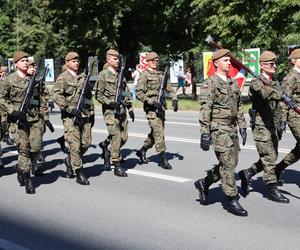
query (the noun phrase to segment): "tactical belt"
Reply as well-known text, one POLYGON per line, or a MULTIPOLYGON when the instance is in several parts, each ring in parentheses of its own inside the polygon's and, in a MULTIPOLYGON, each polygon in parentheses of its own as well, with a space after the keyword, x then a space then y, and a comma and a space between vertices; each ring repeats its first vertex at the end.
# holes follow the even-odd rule
POLYGON ((229 125, 235 125, 237 121, 237 118, 236 117, 232 117, 230 118, 212 118, 212 121, 215 122, 221 123, 225 123, 229 125))

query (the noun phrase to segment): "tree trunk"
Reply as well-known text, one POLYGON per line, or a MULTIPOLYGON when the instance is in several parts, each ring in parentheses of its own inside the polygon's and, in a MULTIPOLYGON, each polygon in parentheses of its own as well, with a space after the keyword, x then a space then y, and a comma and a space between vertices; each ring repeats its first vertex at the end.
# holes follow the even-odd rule
POLYGON ((188 55, 188 60, 189 68, 191 73, 192 87, 192 100, 196 100, 197 98, 196 80, 196 74, 194 64, 194 56, 193 52, 189 52, 188 55))

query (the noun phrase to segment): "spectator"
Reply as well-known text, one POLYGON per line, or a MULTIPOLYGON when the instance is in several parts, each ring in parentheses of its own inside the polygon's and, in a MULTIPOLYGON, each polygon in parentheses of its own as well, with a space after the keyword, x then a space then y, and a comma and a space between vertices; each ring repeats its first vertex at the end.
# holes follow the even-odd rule
POLYGON ((185 77, 182 67, 183 66, 179 66, 179 70, 175 73, 177 74, 175 74, 178 79, 178 86, 176 91, 176 95, 178 95, 178 90, 182 88, 182 91, 185 96, 185 77))
POLYGON ((140 64, 137 64, 136 67, 136 71, 135 69, 132 73, 132 77, 134 81, 133 84, 132 89, 131 93, 132 91, 132 100, 136 100, 136 87, 137 83, 140 78, 141 74, 141 71, 140 64))

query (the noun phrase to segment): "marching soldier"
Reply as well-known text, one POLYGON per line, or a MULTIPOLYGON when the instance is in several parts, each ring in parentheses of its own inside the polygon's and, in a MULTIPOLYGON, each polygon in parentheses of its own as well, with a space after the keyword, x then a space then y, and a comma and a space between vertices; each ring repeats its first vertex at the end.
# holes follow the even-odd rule
POLYGON ((215 74, 202 84, 199 98, 201 106, 200 111, 201 138, 200 145, 204 151, 208 152, 211 142, 214 148, 216 156, 219 162, 213 169, 209 170, 206 177, 195 182, 194 184, 199 193, 200 203, 204 205, 208 205, 208 193, 210 185, 221 179, 221 183, 222 189, 228 199, 228 205, 227 209, 229 212, 239 216, 248 216, 247 211, 242 207, 238 201, 238 191, 235 178, 235 169, 238 162, 239 144, 237 132, 237 125, 244 144, 246 143, 247 134, 246 131, 247 125, 244 116, 240 91, 235 80, 226 76, 231 66, 230 56, 229 55, 230 51, 226 49, 221 49, 214 52, 212 57, 216 70, 215 74))
POLYGON ((75 52, 69 52, 65 57, 66 70, 59 75, 55 83, 53 90, 53 100, 60 107, 64 128, 64 139, 69 145, 69 152, 67 157, 64 161, 67 168, 67 178, 73 178, 75 172, 77 184, 85 185, 89 185, 89 182, 83 172, 83 168, 82 157, 87 150, 91 143, 91 118, 94 113, 94 106, 92 100, 92 95, 85 99, 86 105, 84 112, 76 109, 77 103, 78 103, 81 90, 85 82, 85 74, 79 74, 79 55, 75 52), (80 124, 74 122, 77 118, 80 122, 80 124))
POLYGON ((10 126, 10 130, 18 148, 18 163, 16 166, 18 180, 21 186, 25 185, 26 193, 31 194, 35 193, 35 189, 31 181, 30 172, 32 165, 30 157, 30 143, 29 139, 30 133, 30 124, 35 123, 38 119, 38 107, 34 103, 30 105, 29 110, 26 114, 20 111, 20 106, 24 98, 27 87, 30 79, 27 74, 28 66, 28 55, 24 52, 14 52, 13 61, 17 70, 6 77, 0 89, 0 107, 6 111, 10 115, 12 122, 10 126))
MULTIPOLYGON (((282 185, 282 181, 280 177, 283 170, 289 166, 296 162, 300 159, 300 116, 292 109, 288 110, 288 108, 284 106, 284 112, 287 117, 287 121, 293 135, 296 140, 296 144, 289 154, 286 155, 283 159, 276 167, 275 171, 277 179, 279 185, 282 185)), ((292 70, 289 73, 283 80, 283 87, 287 95, 293 98, 298 105, 300 104, 300 49, 296 49, 290 54, 289 58, 293 66, 292 70)))
POLYGON ((266 51, 261 54, 259 59, 261 71, 261 77, 270 82, 270 86, 265 86, 260 79, 253 79, 250 84, 249 93, 249 97, 252 103, 252 109, 249 110, 254 141, 260 158, 258 162, 254 163, 249 169, 242 170, 238 173, 241 180, 241 186, 246 196, 249 192, 249 184, 251 180, 251 177, 263 170, 264 171, 263 180, 267 188, 268 198, 273 201, 283 203, 289 203, 289 199, 284 196, 277 188, 277 179, 275 173, 276 162, 278 155, 278 141, 279 137, 282 133, 282 131, 278 132, 279 124, 282 124, 283 119, 281 110, 282 110, 280 102, 282 99, 289 107, 293 106, 293 102, 281 89, 278 82, 272 80, 276 70, 276 65, 277 57, 272 51, 266 51))
POLYGON ((109 134, 107 139, 99 144, 103 151, 104 161, 104 169, 110 171, 110 156, 114 167, 114 175, 121 177, 126 177, 127 173, 122 168, 120 163, 122 160, 120 149, 126 142, 128 138, 128 123, 126 109, 128 109, 130 118, 134 121, 134 114, 130 96, 130 92, 125 82, 124 83, 122 101, 120 109, 120 114, 116 115, 114 113, 117 107, 117 103, 115 103, 116 87, 116 82, 119 75, 117 71, 119 66, 119 52, 113 49, 109 49, 106 54, 107 67, 104 68, 99 74, 95 87, 95 97, 102 105, 102 110, 105 123, 109 134), (110 150, 107 148, 110 143, 110 150))
MULTIPOLYGON (((142 147, 137 153, 137 155, 144 164, 149 163, 146 154, 147 150, 151 148, 155 145, 156 150, 159 154, 160 158, 160 166, 165 169, 172 169, 172 167, 167 160, 165 152, 166 151, 164 131, 165 121, 165 114, 166 104, 164 103, 162 104, 158 103, 158 96, 161 83, 162 79, 162 75, 158 73, 159 57, 156 52, 151 52, 146 56, 146 60, 148 63, 148 69, 142 73, 137 85, 136 89, 137 97, 144 105, 144 109, 151 131, 148 135, 142 147), (159 116, 157 115, 156 111, 160 106, 161 104, 163 109, 163 114, 159 116)), ((168 83, 166 88, 166 92, 172 97, 172 105, 176 113, 178 109, 178 104, 177 97, 170 83, 168 83)))
MULTIPOLYGON (((0 140, 4 139, 5 135, 7 132, 7 114, 4 110, 0 109, 0 140)), ((7 68, 6 66, 0 66, 0 87, 5 77, 6 76, 7 68)), ((5 167, 4 166, 4 165, 1 158, 2 156, 2 148, 0 144, 0 169, 5 167)))

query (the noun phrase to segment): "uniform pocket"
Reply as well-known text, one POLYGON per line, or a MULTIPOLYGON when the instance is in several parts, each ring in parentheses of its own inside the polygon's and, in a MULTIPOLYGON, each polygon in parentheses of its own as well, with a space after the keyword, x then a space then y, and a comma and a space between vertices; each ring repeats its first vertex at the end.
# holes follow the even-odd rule
POLYGON ((234 143, 232 137, 230 133, 225 131, 219 130, 212 132, 211 134, 213 146, 215 151, 220 152, 225 152, 227 148, 232 147, 234 143))

